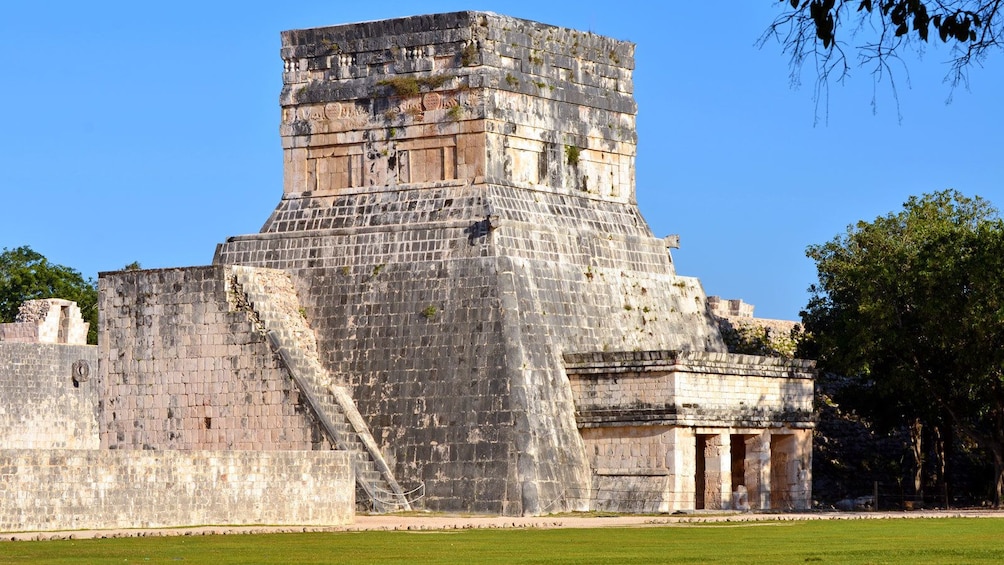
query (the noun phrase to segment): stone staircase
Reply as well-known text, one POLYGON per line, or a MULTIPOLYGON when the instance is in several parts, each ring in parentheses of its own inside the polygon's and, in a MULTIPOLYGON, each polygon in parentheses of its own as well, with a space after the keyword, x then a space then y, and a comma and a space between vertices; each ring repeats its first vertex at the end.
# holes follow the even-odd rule
POLYGON ((283 271, 250 267, 228 266, 229 299, 235 308, 247 312, 259 331, 266 336, 273 352, 279 355, 294 381, 307 400, 332 442, 339 449, 352 453, 357 487, 357 506, 377 512, 411 510, 411 503, 393 476, 366 424, 347 390, 333 382, 329 373, 320 363, 315 335, 305 319, 289 274, 283 271))

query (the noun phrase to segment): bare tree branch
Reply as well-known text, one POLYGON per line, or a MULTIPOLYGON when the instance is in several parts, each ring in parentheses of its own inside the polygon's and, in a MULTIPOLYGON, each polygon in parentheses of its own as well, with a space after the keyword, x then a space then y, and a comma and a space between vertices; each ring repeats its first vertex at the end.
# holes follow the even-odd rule
MULTIPOLYGON (((922 57, 930 41, 939 41, 950 46, 949 69, 944 80, 950 85, 950 96, 959 85, 969 89, 969 70, 974 66, 982 66, 989 54, 1001 49, 1004 25, 1000 11, 1004 0, 775 0, 783 9, 757 41, 758 47, 777 40, 789 60, 791 86, 800 86, 805 63, 812 60, 816 76, 814 92, 818 119, 820 101, 827 101, 831 81, 842 82, 848 78, 853 65, 849 61, 849 54, 854 52, 857 66, 869 68, 876 85, 888 78, 899 114, 899 98, 892 61, 907 68, 904 56, 907 51, 922 57)), ((873 95, 873 108, 877 102, 873 95)))

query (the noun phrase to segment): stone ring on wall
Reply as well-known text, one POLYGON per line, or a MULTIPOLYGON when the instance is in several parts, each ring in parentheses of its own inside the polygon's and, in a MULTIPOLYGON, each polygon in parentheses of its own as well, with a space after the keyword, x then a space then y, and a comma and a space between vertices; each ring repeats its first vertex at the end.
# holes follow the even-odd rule
POLYGON ((73 381, 79 384, 85 382, 89 379, 89 363, 85 360, 81 359, 76 361, 72 364, 71 373, 73 381))

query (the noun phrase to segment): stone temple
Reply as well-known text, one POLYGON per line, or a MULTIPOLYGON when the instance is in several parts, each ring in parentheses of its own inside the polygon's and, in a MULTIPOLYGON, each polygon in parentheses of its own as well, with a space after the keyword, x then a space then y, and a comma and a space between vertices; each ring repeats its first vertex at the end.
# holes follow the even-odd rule
POLYGON ((632 93, 633 43, 484 12, 459 12, 283 32, 282 37, 283 89, 280 97, 284 176, 283 195, 258 234, 234 236, 218 245, 212 266, 100 274, 101 314, 93 409, 100 451, 173 454, 296 453, 305 460, 335 451, 348 453, 358 505, 380 510, 411 508, 520 515, 594 509, 650 512, 698 509, 806 509, 811 501, 812 362, 728 354, 698 279, 677 275, 670 252, 677 239, 654 237, 635 201, 636 106, 632 93))

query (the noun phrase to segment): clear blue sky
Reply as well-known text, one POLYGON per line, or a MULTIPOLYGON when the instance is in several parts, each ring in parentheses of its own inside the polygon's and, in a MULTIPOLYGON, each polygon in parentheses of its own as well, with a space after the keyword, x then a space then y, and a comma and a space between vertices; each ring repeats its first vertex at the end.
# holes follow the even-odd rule
POLYGON ((789 87, 787 59, 775 43, 758 50, 753 44, 778 11, 776 0, 654 3, 485 1, 357 2, 299 0, 295 2, 8 2, 0 11, 0 106, 3 128, 0 138, 0 248, 29 245, 53 261, 78 269, 88 278, 137 260, 146 268, 210 264, 216 243, 231 235, 257 232, 281 195, 279 31, 464 9, 488 10, 636 42, 635 84, 638 112, 637 194, 640 208, 656 235, 681 234, 682 248, 674 253, 679 274, 700 277, 708 294, 750 301, 760 317, 796 319, 816 274, 804 253, 806 245, 827 241, 859 219, 871 219, 899 208, 908 196, 952 187, 1004 207, 1002 144, 1004 77, 999 56, 973 72, 970 92, 958 91, 950 105, 943 50, 905 59, 909 70, 898 70, 901 122, 887 84, 877 86, 877 113, 871 107, 875 87, 867 70, 857 69, 848 84, 831 88, 827 123, 816 124, 811 74, 799 90, 789 87))

